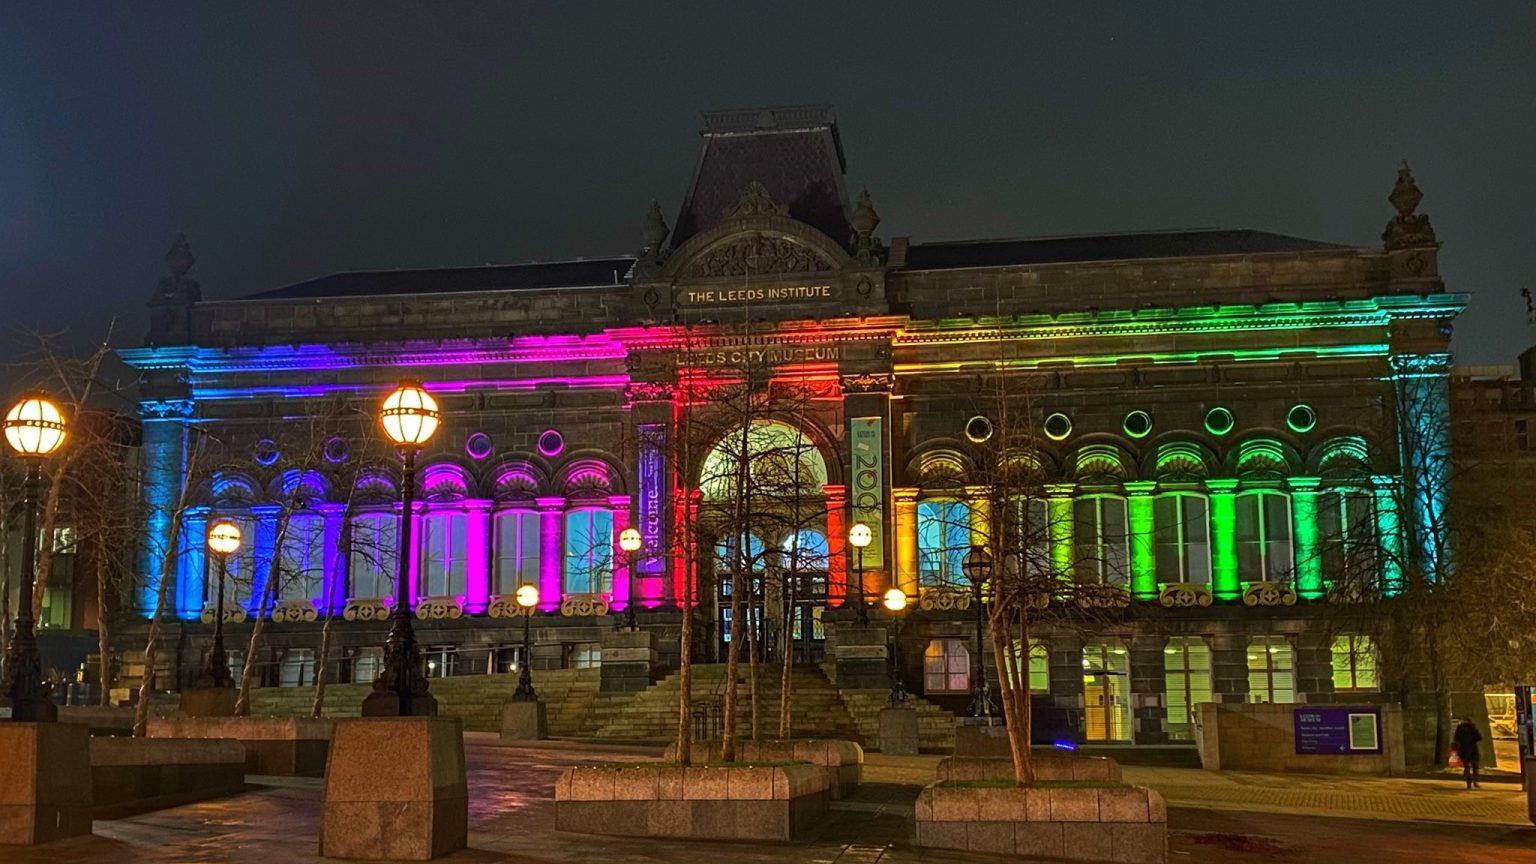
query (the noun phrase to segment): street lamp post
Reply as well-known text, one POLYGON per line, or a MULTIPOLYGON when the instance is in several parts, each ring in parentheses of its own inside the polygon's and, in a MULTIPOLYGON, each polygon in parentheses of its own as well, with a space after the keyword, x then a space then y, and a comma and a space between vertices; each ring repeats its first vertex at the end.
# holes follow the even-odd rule
POLYGON ((893 621, 892 634, 889 641, 888 651, 890 656, 890 674, 892 685, 889 701, 890 707, 899 707, 905 705, 907 697, 900 671, 897 653, 900 627, 904 620, 902 614, 906 609, 908 601, 907 595, 900 588, 892 588, 885 592, 882 602, 886 610, 891 614, 893 621))
POLYGON ((26 463, 23 503, 21 582, 14 632, 6 651, 4 676, 0 690, 9 698, 12 720, 20 722, 50 722, 56 720, 57 710, 49 698, 49 686, 43 681, 35 634, 32 604, 35 578, 37 535, 36 508, 41 482, 41 462, 61 446, 66 436, 66 426, 60 409, 44 395, 33 394, 24 397, 7 412, 2 424, 7 445, 26 463))
POLYGON ((239 549, 242 537, 240 528, 235 522, 225 519, 216 522, 208 529, 206 541, 218 564, 218 584, 213 644, 208 656, 207 666, 198 682, 199 687, 226 688, 234 685, 229 671, 223 636, 225 613, 225 586, 228 576, 228 558, 239 549))
POLYGON ((642 536, 637 529, 631 527, 623 530, 619 535, 618 545, 626 557, 626 572, 627 594, 623 622, 624 629, 634 633, 639 630, 635 612, 634 570, 637 562, 637 555, 643 544, 642 536))
POLYGON ((982 545, 972 545, 962 562, 962 568, 974 592, 974 601, 976 609, 976 672, 973 683, 973 699, 971 707, 971 715, 978 718, 991 716, 989 691, 985 670, 984 635, 985 622, 984 613, 984 586, 991 577, 993 566, 992 557, 982 545))
POLYGON ((537 701, 537 695, 532 682, 531 669, 531 621, 540 598, 538 588, 531 584, 524 584, 515 591, 515 600, 524 619, 522 660, 519 666, 519 678, 517 687, 512 697, 514 701, 537 701))
POLYGON ((856 610, 856 621, 859 626, 868 626, 869 622, 863 570, 863 561, 864 549, 872 542, 872 531, 864 522, 857 522, 849 529, 848 543, 856 548, 855 569, 857 587, 856 610))
POLYGON ((438 402, 416 382, 407 380, 386 396, 379 413, 380 424, 384 433, 400 452, 403 461, 402 482, 402 513, 399 534, 398 566, 392 624, 386 643, 383 670, 373 684, 373 692, 363 701, 362 716, 436 716, 437 702, 428 692, 428 679, 422 672, 420 654, 414 638, 408 588, 416 456, 437 430, 441 420, 438 402))

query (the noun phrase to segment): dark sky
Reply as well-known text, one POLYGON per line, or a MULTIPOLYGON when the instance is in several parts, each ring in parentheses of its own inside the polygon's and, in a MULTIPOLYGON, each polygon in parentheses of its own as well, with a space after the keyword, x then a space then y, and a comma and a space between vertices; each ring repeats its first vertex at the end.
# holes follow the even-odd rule
POLYGON ((1536 284, 1536 23, 1529 2, 1097 3, 582 2, 545 3, 8 3, 0 12, 0 288, 5 299, 0 361, 17 356, 16 330, 68 329, 84 342, 121 314, 121 343, 142 338, 147 300, 173 234, 189 232, 206 297, 229 298, 335 271, 506 262, 633 251, 646 205, 656 197, 673 220, 697 151, 701 109, 823 102, 835 105, 849 159, 849 188, 868 187, 884 219, 878 234, 928 240, 1212 226, 1247 227, 1372 246, 1392 211, 1385 199, 1402 158, 1412 163, 1443 245, 1441 269, 1449 288, 1476 294, 1455 335, 1461 362, 1507 363, 1536 337, 1517 291, 1536 284))

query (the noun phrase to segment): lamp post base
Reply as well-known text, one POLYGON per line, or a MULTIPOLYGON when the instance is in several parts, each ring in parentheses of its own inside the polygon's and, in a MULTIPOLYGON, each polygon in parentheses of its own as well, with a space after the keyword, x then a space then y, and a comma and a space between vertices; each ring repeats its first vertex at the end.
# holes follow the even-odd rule
POLYGON ((361 716, 366 717, 435 717, 439 711, 436 699, 428 693, 403 695, 394 691, 376 691, 369 694, 363 701, 361 708, 361 716))

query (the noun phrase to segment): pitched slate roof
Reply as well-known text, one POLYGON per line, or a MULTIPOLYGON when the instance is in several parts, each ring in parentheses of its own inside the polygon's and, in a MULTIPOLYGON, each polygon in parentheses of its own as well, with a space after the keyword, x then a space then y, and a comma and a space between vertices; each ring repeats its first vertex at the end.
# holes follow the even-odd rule
POLYGON ((476 267, 354 272, 334 274, 249 296, 243 299, 282 299, 469 292, 487 290, 526 290, 613 285, 623 283, 634 262, 634 257, 619 257, 476 267))
POLYGON ((831 107, 820 105, 705 112, 700 155, 671 238, 673 248, 717 223, 725 212, 738 204, 746 187, 754 181, 762 183, 776 202, 787 207, 790 216, 815 227, 843 245, 849 242, 848 201, 844 180, 845 158, 831 107))
POLYGON ((932 270, 1084 262, 1339 250, 1352 247, 1250 229, 1199 229, 1177 231, 927 243, 910 245, 904 266, 909 270, 932 270))

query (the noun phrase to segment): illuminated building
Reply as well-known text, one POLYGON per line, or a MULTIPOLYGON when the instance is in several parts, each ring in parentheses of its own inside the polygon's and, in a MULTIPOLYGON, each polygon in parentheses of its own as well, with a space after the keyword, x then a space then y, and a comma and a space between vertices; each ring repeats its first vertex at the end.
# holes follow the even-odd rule
MULTIPOLYGON (((537 264, 336 274, 234 301, 201 301, 182 245, 155 296, 149 344, 122 353, 144 375, 143 410, 149 532, 165 538, 187 470, 196 473, 184 535, 197 537, 213 515, 245 520, 252 551, 231 563, 252 616, 275 568, 284 577, 270 642, 275 652, 313 650, 325 614, 345 616, 333 643, 359 679, 376 671, 361 647, 374 645, 389 584, 398 506, 393 467, 366 418, 398 378, 419 378, 443 405, 443 429, 422 456, 422 506, 414 518, 422 554, 411 565, 412 595, 426 605, 419 641, 494 668, 500 647, 520 644, 519 622, 501 615, 519 584, 537 584, 543 613, 535 665, 595 663, 633 584, 643 626, 674 634, 685 575, 676 541, 679 522, 726 487, 679 475, 679 416, 709 402, 710 381, 761 374, 765 391, 790 383, 805 397, 795 417, 767 413, 751 426, 748 447, 800 447, 796 487, 818 517, 740 538, 754 574, 799 557, 809 570, 798 640, 816 657, 821 633, 850 625, 855 566, 871 604, 893 586, 912 596, 900 656, 912 693, 963 712, 969 686, 971 614, 930 602, 965 584, 960 562, 983 515, 952 490, 964 487, 979 445, 1005 430, 977 385, 982 378, 1028 382, 1027 408, 1010 423, 1032 431, 1054 566, 1123 588, 1125 600, 1095 633, 1046 628, 1031 651, 1039 687, 1060 707, 1083 710, 1088 738, 1154 743, 1187 735, 1194 700, 1326 700, 1337 687, 1373 687, 1369 649, 1316 623, 1331 586, 1330 563, 1351 542, 1410 543, 1392 500, 1420 501, 1414 519, 1443 505, 1444 430, 1435 426, 1401 449, 1392 407, 1411 400, 1414 416, 1444 418, 1449 326, 1467 297, 1445 292, 1436 270, 1437 245, 1408 170, 1400 171, 1383 248, 1358 248, 1250 230, 1211 230, 958 242, 879 236, 872 198, 845 191, 843 146, 829 109, 809 107, 706 114, 702 153, 673 228, 652 208, 636 255, 537 264), (616 555, 613 541, 631 525, 658 554, 616 555), (874 541, 854 559, 844 540, 853 523, 870 525, 874 541)), ((191 543, 170 573, 146 553, 141 609, 151 609, 162 579, 172 614, 195 622, 210 601, 201 543, 191 543)), ((730 629, 709 562, 738 548, 717 536, 698 552, 699 656, 715 656, 730 629)), ((677 664, 676 639, 657 641, 661 669, 677 664)))

